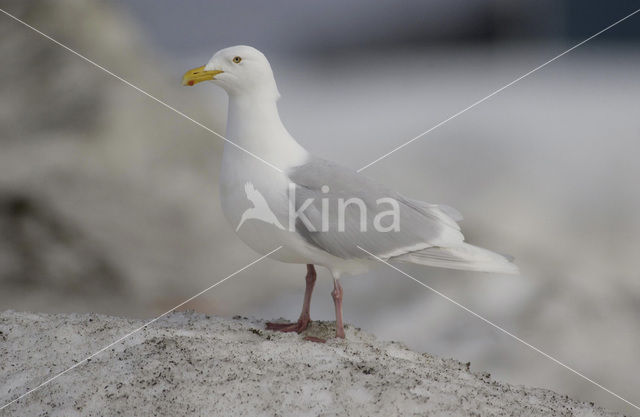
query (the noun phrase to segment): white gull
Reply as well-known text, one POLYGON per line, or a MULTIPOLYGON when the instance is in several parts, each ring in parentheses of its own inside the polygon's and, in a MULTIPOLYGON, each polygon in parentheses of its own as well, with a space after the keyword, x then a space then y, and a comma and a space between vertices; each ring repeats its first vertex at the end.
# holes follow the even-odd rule
POLYGON ((455 209, 407 198, 350 169, 312 155, 289 134, 280 119, 276 103, 280 96, 269 62, 261 52, 249 46, 235 46, 218 51, 206 65, 189 71, 183 77, 183 85, 193 85, 207 80, 223 88, 229 96, 229 105, 226 138, 235 144, 225 143, 220 182, 220 194, 224 215, 245 243, 260 254, 266 254, 279 247, 270 257, 280 261, 307 265, 306 287, 302 313, 295 324, 269 323, 268 329, 301 332, 308 326, 311 295, 316 277, 315 264, 328 268, 334 279, 333 296, 336 314, 336 337, 343 337, 341 276, 363 273, 384 261, 410 263, 461 270, 515 274, 519 271, 509 258, 465 242, 457 221, 463 219, 455 209))

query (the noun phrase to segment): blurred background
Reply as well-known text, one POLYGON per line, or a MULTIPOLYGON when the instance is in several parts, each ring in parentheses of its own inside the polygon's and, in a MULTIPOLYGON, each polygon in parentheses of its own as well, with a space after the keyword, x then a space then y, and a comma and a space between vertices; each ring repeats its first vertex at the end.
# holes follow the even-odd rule
MULTIPOLYGON (((410 197, 457 207, 465 217, 462 228, 470 242, 515 256, 524 276, 512 277, 403 266, 409 273, 630 400, 640 403, 640 256, 640 140, 640 14, 623 23, 363 172, 410 197)), ((308 150, 357 169, 640 7, 639 1, 553 0, 511 2, 503 0, 359 1, 341 2, 160 0, 116 1, 78 0, 55 1, 1 0, 1 7, 222 134, 226 124, 226 95, 212 86, 180 88, 183 71, 204 64, 218 48, 245 43, 261 49, 270 58, 281 93, 280 113, 289 130, 308 150)), ((221 140, 4 15, 0 19, 0 309, 46 312, 92 312, 151 318, 253 261, 258 256, 240 242, 222 216, 216 193, 222 146, 221 140)), ((417 350, 471 362, 472 369, 514 383, 543 387, 631 415, 638 411, 391 270, 383 268, 363 276, 344 279, 346 321, 386 339, 398 340, 417 350)), ((302 302, 305 268, 265 260, 185 306, 206 313, 296 319, 302 302)), ((334 320, 330 278, 323 269, 314 294, 312 319, 334 320)))

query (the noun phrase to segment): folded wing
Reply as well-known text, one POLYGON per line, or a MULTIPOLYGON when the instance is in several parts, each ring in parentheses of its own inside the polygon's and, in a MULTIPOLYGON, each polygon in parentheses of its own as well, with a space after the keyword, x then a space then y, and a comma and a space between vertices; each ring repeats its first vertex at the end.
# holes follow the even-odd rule
POLYGON ((302 210, 296 222, 296 231, 311 244, 335 256, 347 259, 372 259, 370 255, 357 247, 360 246, 379 258, 448 268, 481 271, 513 272, 515 266, 502 256, 466 243, 457 222, 463 218, 458 211, 447 206, 431 204, 406 198, 394 191, 375 183, 366 177, 338 164, 318 158, 313 158, 306 163, 288 171, 289 180, 295 185, 295 209, 302 210), (397 228, 390 229, 393 209, 397 212, 397 228))

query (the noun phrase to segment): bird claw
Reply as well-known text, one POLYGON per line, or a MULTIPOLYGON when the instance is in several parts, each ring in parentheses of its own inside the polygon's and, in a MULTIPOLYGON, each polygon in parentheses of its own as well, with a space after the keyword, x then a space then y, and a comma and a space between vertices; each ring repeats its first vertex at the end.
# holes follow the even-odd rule
POLYGON ((307 329, 307 328, 311 320, 299 320, 295 323, 282 323, 266 322, 266 329, 268 330, 284 332, 293 332, 300 333, 307 329))
POLYGON ((307 336, 303 338, 305 339, 304 340, 317 343, 326 343, 326 340, 324 339, 312 336, 307 336))
MULTIPOLYGON (((266 329, 268 330, 284 332, 293 332, 300 333, 307 329, 310 321, 303 321, 305 320, 294 323, 282 323, 266 322, 266 329)), ((304 340, 316 343, 326 343, 326 340, 324 339, 312 336, 305 336, 304 340)))

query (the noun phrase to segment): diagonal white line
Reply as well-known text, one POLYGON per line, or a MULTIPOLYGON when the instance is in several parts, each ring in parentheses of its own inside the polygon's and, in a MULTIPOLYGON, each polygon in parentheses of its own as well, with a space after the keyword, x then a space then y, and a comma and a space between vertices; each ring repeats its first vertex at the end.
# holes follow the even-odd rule
POLYGON ((90 355, 63 371, 48 379, 34 388, 30 390, 11 401, 0 407, 1 410, 7 407, 48 384, 68 372, 115 345, 121 342, 165 316, 180 307, 208 291, 212 289, 241 272, 264 259, 282 248, 280 245, 279 247, 255 260, 242 268, 229 275, 223 279, 210 286, 184 301, 162 314, 147 322, 141 326, 130 332, 113 342, 90 355))
POLYGON ((281 169, 239 145, 229 140, 215 131, 199 122, 177 109, 123 78, 69 47, 25 22, 1 8, 0 12, 11 18, 37 33, 75 55, 117 79, 123 83, 134 89, 181 116, 218 137, 233 146, 243 151, 278 171, 283 172, 281 169))
POLYGON ((372 257, 407 277, 467 312, 526 346, 580 377, 633 407, 640 410, 640 406, 633 403, 574 369, 515 335, 489 320, 468 308, 446 295, 422 282, 398 268, 361 247, 357 245, 358 248, 372 257))
POLYGON ((485 101, 509 87, 539 70, 563 56, 617 25, 628 19, 639 12, 640 8, 582 41, 565 51, 530 71, 519 77, 488 95, 449 117, 427 130, 423 132, 406 142, 396 147, 390 151, 364 166, 357 170, 358 173, 364 170, 408 145, 424 136, 485 101))

